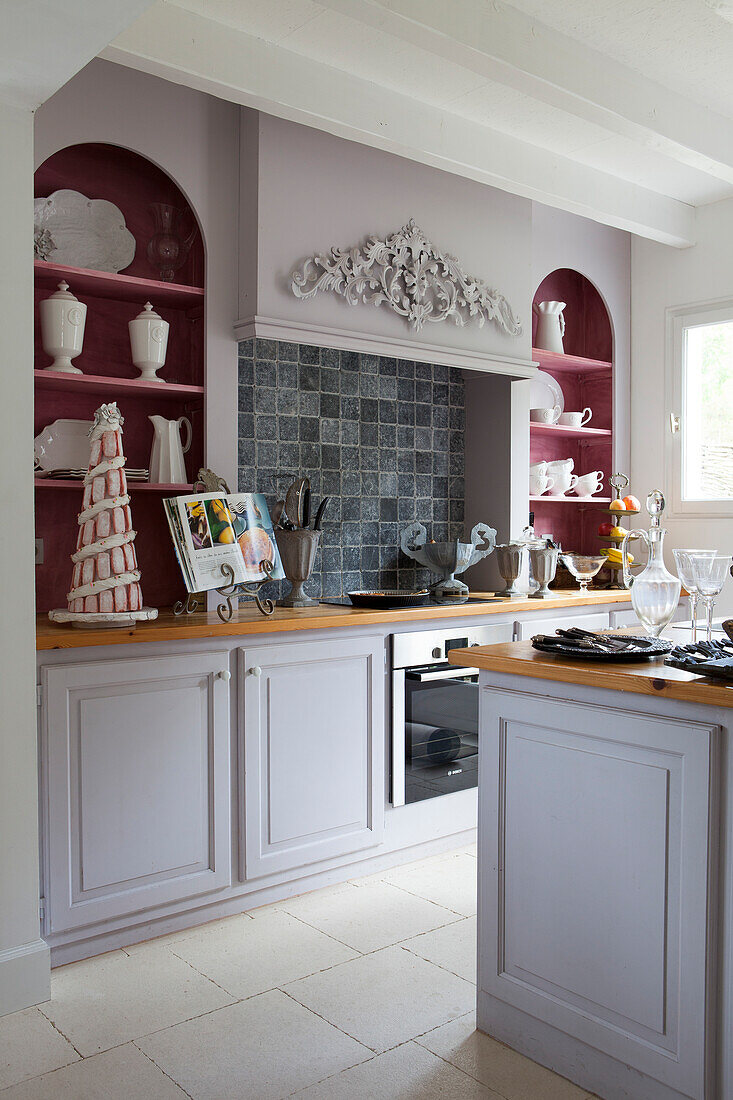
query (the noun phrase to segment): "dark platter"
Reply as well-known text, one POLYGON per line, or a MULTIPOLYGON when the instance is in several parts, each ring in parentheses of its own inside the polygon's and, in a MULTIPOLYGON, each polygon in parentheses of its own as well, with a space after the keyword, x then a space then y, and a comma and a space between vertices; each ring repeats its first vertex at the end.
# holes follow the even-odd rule
POLYGON ((427 589, 414 591, 386 590, 364 590, 348 592, 348 597, 354 607, 387 609, 398 608, 421 607, 427 605, 431 595, 427 589))
MULTIPOLYGON (((623 640, 630 642, 625 648, 614 651, 603 649, 599 646, 573 644, 572 640, 560 638, 543 643, 540 636, 532 639, 533 648, 541 652, 582 660, 597 661, 610 661, 616 663, 634 662, 652 659, 664 656, 672 651, 673 643, 661 639, 623 635, 623 640)), ((609 639, 615 641, 619 635, 608 635, 609 639)), ((604 634, 598 634, 599 639, 606 638, 604 634)))

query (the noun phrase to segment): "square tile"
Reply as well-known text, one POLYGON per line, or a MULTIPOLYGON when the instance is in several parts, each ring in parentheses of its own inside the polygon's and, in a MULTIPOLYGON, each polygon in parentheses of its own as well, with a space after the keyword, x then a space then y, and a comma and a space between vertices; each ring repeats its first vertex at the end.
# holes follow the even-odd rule
POLYGON ((384 874, 384 880, 406 891, 466 916, 475 915, 477 906, 477 863, 470 855, 462 853, 438 856, 415 864, 392 869, 384 874))
POLYGON ((375 1051, 382 1052, 467 1013, 475 1006, 475 989, 471 984, 395 945, 356 959, 287 986, 286 990, 298 1001, 375 1051))
POLYGON ((491 1100, 503 1100, 499 1095, 414 1043, 409 1042, 293 1095, 301 1100, 363 1100, 392 1097, 402 1100, 491 1100))
POLYGON ((195 1100, 222 1100, 229 1097, 251 1097, 260 1100, 275 1100, 366 1060, 370 1053, 366 1048, 277 989, 146 1037, 136 1044, 195 1100))
POLYGON ((128 955, 121 951, 61 967, 52 972, 51 983, 52 998, 41 1010, 85 1057, 230 1003, 234 998, 161 945, 139 955, 128 955))
POLYGON ((471 1016, 450 1023, 418 1038, 417 1042, 509 1100, 582 1100, 587 1100, 588 1092, 493 1039, 475 1030, 475 1019, 471 1016))
POLYGON ((171 951, 237 998, 247 998, 353 958, 357 953, 285 912, 273 909, 255 920, 247 917, 224 923, 214 930, 202 929, 200 933, 181 940, 170 947, 171 951))
POLYGON ((16 1086, 3 1093, 3 1100, 185 1100, 185 1093, 132 1044, 129 1043, 16 1086))
POLYGON ((404 941, 402 946, 428 961, 432 962, 476 985, 477 947, 477 922, 475 917, 468 917, 462 920, 404 941))
POLYGON ((39 1010, 35 1007, 0 1017, 0 1091, 28 1078, 35 1077, 78 1060, 79 1056, 70 1043, 59 1033, 39 1010))
POLYGON ((323 890, 278 903, 278 907, 358 951, 371 952, 414 936, 419 933, 445 925, 458 919, 455 913, 433 903, 409 894, 385 882, 378 881, 359 887, 349 884, 338 888, 323 890))

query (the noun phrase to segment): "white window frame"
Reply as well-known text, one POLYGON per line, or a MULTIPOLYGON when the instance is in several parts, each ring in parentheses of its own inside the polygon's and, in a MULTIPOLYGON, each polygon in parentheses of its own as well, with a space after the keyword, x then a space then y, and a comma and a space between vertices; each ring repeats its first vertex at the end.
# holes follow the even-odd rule
POLYGON ((670 506, 670 515, 706 518, 733 517, 733 500, 683 500, 682 495, 682 445, 685 415, 683 385, 684 334, 685 328, 728 321, 733 322, 733 297, 670 309, 666 311, 665 429, 665 462, 668 502, 670 506), (681 428, 674 430, 674 417, 682 417, 681 428))

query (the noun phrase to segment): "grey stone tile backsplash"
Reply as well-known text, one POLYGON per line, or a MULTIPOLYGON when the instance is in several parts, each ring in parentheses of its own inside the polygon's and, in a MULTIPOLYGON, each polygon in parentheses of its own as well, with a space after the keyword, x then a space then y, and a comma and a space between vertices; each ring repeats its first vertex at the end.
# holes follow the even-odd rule
MULTIPOLYGON (((463 375, 455 368, 258 338, 239 343, 239 491, 262 491, 271 507, 297 475, 310 477, 315 506, 323 495, 330 496, 313 577, 306 587, 312 597, 339 596, 355 588, 412 588, 435 579, 399 551, 399 532, 415 519, 426 525, 428 537, 437 541, 463 537, 465 405, 463 375)), ((275 597, 289 588, 287 581, 272 586, 275 597)))

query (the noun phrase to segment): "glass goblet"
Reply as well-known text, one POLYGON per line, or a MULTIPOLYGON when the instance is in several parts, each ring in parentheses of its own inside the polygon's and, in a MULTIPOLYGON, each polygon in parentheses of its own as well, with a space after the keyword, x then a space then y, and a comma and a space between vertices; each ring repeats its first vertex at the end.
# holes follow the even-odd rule
POLYGON ((587 593, 589 583, 597 574, 606 562, 606 557, 598 555, 587 555, 571 552, 561 554, 561 559, 568 570, 579 583, 580 591, 583 595, 587 593))
POLYGON ((707 560, 699 562, 696 568, 698 590, 704 604, 706 612, 706 633, 707 641, 712 641, 712 632, 713 612, 715 601, 725 582, 731 563, 731 555, 717 555, 707 560))
POLYGON ((703 563, 709 561, 717 555, 717 550, 681 549, 674 549, 673 553, 679 577, 689 596, 691 621, 691 643, 697 643, 697 613, 699 593, 698 582, 698 570, 703 563))

